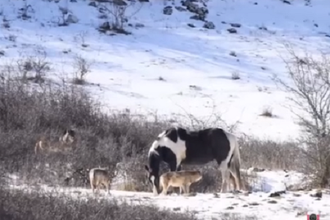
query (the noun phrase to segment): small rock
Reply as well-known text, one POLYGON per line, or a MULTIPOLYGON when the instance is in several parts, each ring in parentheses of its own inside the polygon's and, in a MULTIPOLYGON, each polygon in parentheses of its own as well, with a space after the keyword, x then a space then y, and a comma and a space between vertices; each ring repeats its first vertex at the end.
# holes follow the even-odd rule
POLYGON ((287 0, 283 0, 283 3, 290 4, 291 4, 291 2, 287 0))
POLYGON ((249 205, 254 206, 258 206, 260 204, 256 202, 252 202, 250 203, 249 204, 249 205))
POLYGON ((254 167, 250 167, 247 171, 248 174, 249 172, 249 174, 253 172, 262 172, 266 170, 263 168, 254 167))
POLYGON ((91 2, 87 5, 94 7, 98 7, 97 6, 96 2, 91 2))
POLYGON ((268 203, 271 204, 276 204, 278 202, 274 200, 269 200, 268 203))
POLYGON ((274 192, 269 195, 269 197, 280 197, 282 193, 283 194, 286 192, 284 191, 276 191, 278 192, 274 192))
POLYGON ((228 32, 232 34, 236 34, 237 32, 238 31, 234 28, 231 28, 227 29, 228 32))
POLYGON ((10 29, 10 25, 9 22, 3 22, 3 27, 8 29, 9 27, 10 29))
POLYGON ((0 56, 4 56, 5 55, 5 51, 1 50, 0 51, 0 56))
POLYGON ((189 88, 192 89, 199 91, 203 90, 201 88, 201 87, 194 85, 189 85, 189 88))
POLYGON ((295 193, 291 194, 296 197, 300 197, 301 195, 302 194, 295 193))
POLYGON ((171 15, 173 13, 173 9, 172 6, 166 6, 165 8, 164 6, 163 13, 163 14, 167 15, 171 15))
POLYGON ((244 207, 248 207, 248 205, 244 204, 246 205, 241 206, 244 207))
POLYGON ((235 208, 232 206, 230 206, 225 209, 229 210, 233 210, 235 208))
POLYGON ((237 57, 237 54, 233 51, 231 51, 229 55, 232 56, 237 57))
POLYGON ((105 22, 99 27, 102 29, 104 29, 109 30, 110 28, 111 27, 109 22, 105 22))
POLYGON ((181 6, 175 6, 175 7, 177 10, 182 12, 183 11, 187 11, 187 9, 186 9, 181 6))
POLYGON ((191 23, 186 24, 190 27, 195 28, 195 25, 191 23))
POLYGON ((322 191, 318 190, 317 191, 309 195, 312 197, 321 198, 322 198, 322 191))
POLYGON ((200 16, 196 14, 196 15, 191 16, 190 19, 199 20, 201 20, 200 16))
POLYGON ((70 0, 70 2, 77 2, 77 0, 70 0))
POLYGON ((193 13, 196 13, 196 15, 199 7, 198 5, 191 2, 189 2, 188 4, 187 2, 186 8, 187 6, 187 10, 193 13))
POLYGON ((209 21, 208 21, 204 23, 203 27, 209 29, 215 29, 215 26, 213 22, 209 21))
POLYGON ((127 3, 125 1, 121 0, 112 0, 113 3, 118 6, 127 6, 127 3))
POLYGON ((77 17, 71 14, 69 14, 66 19, 65 18, 66 23, 77 23, 79 20, 77 17))
POLYGON ((254 2, 254 5, 258 5, 258 2, 254 2))
POLYGON ((201 16, 206 17, 206 16, 209 12, 207 8, 205 7, 201 7, 199 8, 198 8, 196 13, 201 16))
POLYGON ((136 23, 135 26, 135 28, 141 28, 145 27, 145 25, 141 23, 136 23))
POLYGON ((177 208, 173 208, 173 211, 180 211, 182 209, 179 207, 175 207, 177 208))
POLYGON ((233 27, 240 28, 241 26, 241 24, 237 23, 231 23, 230 25, 233 27))

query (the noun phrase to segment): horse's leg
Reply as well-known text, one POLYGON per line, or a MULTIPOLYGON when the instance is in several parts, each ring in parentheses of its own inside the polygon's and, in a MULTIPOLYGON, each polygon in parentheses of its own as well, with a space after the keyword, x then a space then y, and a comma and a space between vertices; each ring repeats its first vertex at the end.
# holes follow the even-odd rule
POLYGON ((237 191, 241 190, 242 186, 240 185, 242 184, 240 180, 240 173, 238 173, 230 167, 229 170, 230 168, 230 179, 234 186, 234 190, 237 191))
POLYGON ((230 177, 230 172, 228 168, 227 164, 224 160, 220 165, 220 170, 222 177, 222 184, 220 193, 223 193, 227 192, 228 188, 228 184, 230 177))
POLYGON ((242 189, 243 185, 241 180, 240 169, 239 164, 235 163, 235 161, 231 161, 229 166, 230 176, 231 181, 233 182, 235 192, 236 191, 240 191, 242 189))
POLYGON ((233 185, 234 186, 234 190, 237 190, 236 178, 235 178, 233 173, 230 171, 230 181, 233 185))

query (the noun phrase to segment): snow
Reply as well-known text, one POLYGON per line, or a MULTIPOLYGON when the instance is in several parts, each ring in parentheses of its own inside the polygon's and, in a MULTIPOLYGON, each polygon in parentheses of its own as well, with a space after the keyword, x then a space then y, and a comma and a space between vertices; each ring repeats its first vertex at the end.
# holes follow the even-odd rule
POLYGON ((287 173, 283 171, 266 171, 254 174, 260 179, 260 182, 266 183, 267 187, 262 191, 256 191, 249 194, 244 193, 240 194, 224 193, 223 194, 199 193, 194 196, 177 195, 177 194, 155 196, 150 192, 134 192, 111 190, 109 195, 103 190, 94 196, 91 189, 71 187, 64 188, 44 185, 36 187, 20 184, 10 186, 10 190, 21 190, 27 193, 35 192, 52 194, 61 198, 68 196, 74 199, 80 199, 85 200, 91 197, 96 197, 100 199, 115 199, 118 201, 125 201, 133 205, 154 205, 177 212, 185 212, 190 211, 195 213, 199 219, 207 220, 212 219, 220 219, 225 213, 234 213, 243 216, 255 216, 259 219, 285 219, 299 220, 305 218, 307 213, 313 213, 320 214, 320 219, 328 219, 330 216, 329 202, 330 196, 330 191, 323 191, 322 199, 318 200, 310 195, 312 192, 305 191, 287 192, 277 197, 269 197, 271 192, 276 192, 286 190, 281 186, 285 181, 285 175, 288 175, 297 182, 302 181, 300 173, 292 172, 287 173))
MULTIPOLYGON (((47 59, 53 66, 47 77, 56 80, 72 77, 74 57, 80 55, 91 63, 91 72, 87 74, 86 79, 91 85, 84 86, 107 107, 114 109, 129 109, 133 113, 152 115, 156 113, 171 118, 187 119, 190 114, 213 125, 217 123, 215 115, 220 115, 229 125, 239 121, 236 133, 277 140, 287 140, 298 136, 299 132, 294 116, 287 107, 287 94, 279 89, 271 79, 272 74, 277 74, 286 81, 286 69, 281 57, 289 57, 283 44, 287 43, 300 53, 306 51, 313 55, 318 55, 318 51, 329 52, 330 38, 325 36, 329 30, 329 14, 330 2, 325 0, 313 0, 310 6, 306 6, 303 0, 292 1, 290 5, 279 0, 229 1, 211 0, 207 1, 209 11, 208 20, 214 22, 216 28, 212 30, 202 28, 202 22, 190 19, 191 13, 174 10, 172 15, 163 15, 162 9, 171 2, 153 0, 147 3, 137 3, 126 10, 132 27, 127 27, 133 34, 108 36, 97 31, 96 27, 103 22, 96 8, 88 6, 88 1, 68 2, 69 10, 79 19, 78 23, 63 27, 57 25, 62 16, 58 6, 65 6, 66 1, 62 0, 58 3, 43 1, 27 0, 23 1, 7 0, 6 4, 0 3, 0 16, 4 22, 8 21, 10 28, 0 28, 0 50, 6 53, 0 60, 0 65, 4 65, 26 56, 36 55, 36 51, 41 49, 47 52, 47 59), (24 2, 31 5, 35 12, 27 12, 32 18, 24 20, 17 17, 24 2), (229 23, 237 23, 241 24, 237 34, 230 34, 225 30, 230 27, 229 23), (259 116, 265 108, 271 108, 276 117, 268 118, 259 116), (240 80, 231 80, 233 72, 239 74, 240 80), (187 27, 188 22, 194 24, 195 28, 187 27), (229 52, 235 52, 237 57, 231 56, 229 52), (133 27, 142 23, 145 27, 133 27), (268 30, 261 30, 263 26, 268 30), (89 45, 83 48, 82 44, 89 45), (161 76, 165 81, 159 80, 161 76)), ((148 197, 145 202, 154 203, 162 207, 196 210, 200 218, 207 219, 219 216, 220 212, 238 212, 248 214, 255 214, 269 220, 282 218, 301 219, 306 217, 295 217, 296 210, 321 213, 321 220, 329 216, 329 195, 326 194, 318 201, 301 191, 299 197, 288 191, 276 204, 267 204, 267 193, 285 189, 287 185, 302 182, 302 174, 290 174, 288 178, 286 172, 272 171, 265 171, 260 173, 253 193, 248 196, 236 195, 229 199, 227 194, 215 199, 212 194, 199 194, 194 197, 171 196, 163 197, 154 197, 149 193, 142 193, 113 191, 113 196, 127 199, 148 197), (254 201, 261 205, 241 207, 254 201), (235 206, 234 210, 227 210, 227 206, 235 206)), ((72 195, 77 190, 84 195, 92 195, 88 189, 61 188, 62 191, 72 195)), ((22 190, 25 185, 13 184, 12 187, 22 190)))
MULTIPOLYGON (((86 78, 88 82, 101 85, 99 86, 85 86, 109 108, 122 109, 130 109, 132 113, 155 114, 176 116, 182 119, 187 118, 187 114, 191 114, 200 119, 205 120, 213 114, 220 115, 229 125, 238 122, 237 134, 244 133, 249 135, 280 140, 297 137, 299 132, 292 113, 287 107, 286 94, 278 89, 270 78, 273 73, 285 77, 285 67, 280 56, 285 57, 287 53, 282 43, 289 43, 296 49, 306 50, 313 55, 319 50, 329 48, 329 39, 323 35, 329 27, 327 6, 329 2, 319 0, 313 2, 311 6, 305 6, 303 1, 295 1, 291 6, 278 0, 257 1, 257 5, 252 1, 208 1, 209 14, 207 19, 215 23, 216 30, 209 30, 202 28, 202 22, 190 19, 191 13, 175 11, 169 16, 162 13, 165 1, 152 1, 148 3, 136 3, 128 8, 129 22, 134 25, 143 24, 142 28, 126 27, 134 34, 110 36, 100 33, 95 29, 102 21, 96 8, 89 6, 86 1, 68 2, 69 9, 79 19, 78 23, 63 27, 57 27, 58 22, 62 15, 58 7, 65 6, 65 1, 55 2, 25 0, 34 9, 34 13, 28 13, 33 18, 23 21, 17 18, 18 9, 24 5, 23 1, 11 1, 2 5, 2 17, 8 20, 11 27, 0 32, 0 39, 6 55, 1 57, 1 64, 11 62, 21 56, 35 55, 36 48, 41 47, 47 52, 47 58, 53 65, 54 77, 72 77, 74 57, 78 54, 92 63, 91 71, 86 78), (226 30, 231 22, 241 24, 237 34, 230 34, 226 30), (267 118, 259 116, 265 108, 271 108, 277 118, 267 118), (240 74, 241 80, 231 80, 232 72, 240 74), (191 89, 189 85, 197 85, 201 90, 191 89), (14 42, 8 40, 10 36, 17 36, 14 42), (229 56, 230 51, 236 52, 237 57, 229 56), (187 23, 195 24, 196 28, 187 27, 187 23), (268 31, 260 30, 259 27, 266 27, 268 31), (162 77, 167 81, 159 81, 158 77, 162 77), (89 47, 81 47, 85 43, 89 47), (64 50, 72 52, 64 54, 64 50)), ((217 119, 210 119, 208 124, 214 124, 217 119)))

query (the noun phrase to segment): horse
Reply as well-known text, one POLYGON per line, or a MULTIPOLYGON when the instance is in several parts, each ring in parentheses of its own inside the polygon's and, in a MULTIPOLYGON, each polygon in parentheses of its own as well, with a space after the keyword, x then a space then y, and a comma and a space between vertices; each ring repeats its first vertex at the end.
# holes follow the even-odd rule
POLYGON ((150 147, 148 154, 148 165, 144 165, 148 173, 149 182, 153 185, 153 192, 155 195, 159 194, 159 166, 162 161, 168 164, 171 171, 181 171, 181 164, 190 165, 202 165, 215 160, 217 163, 222 176, 222 185, 220 193, 226 192, 228 187, 228 182, 233 179, 235 190, 241 190, 242 183, 240 173, 240 155, 239 148, 236 136, 231 133, 227 132, 220 128, 210 128, 194 131, 190 131, 181 127, 172 127, 159 134, 150 147))

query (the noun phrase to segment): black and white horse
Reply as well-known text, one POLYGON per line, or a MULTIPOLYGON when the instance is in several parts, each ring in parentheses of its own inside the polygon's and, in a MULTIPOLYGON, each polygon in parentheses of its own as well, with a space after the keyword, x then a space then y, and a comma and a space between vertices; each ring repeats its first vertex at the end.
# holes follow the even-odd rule
POLYGON ((234 178, 234 185, 238 191, 241 189, 240 163, 240 154, 236 136, 219 128, 210 128, 197 131, 189 131, 180 127, 173 127, 166 130, 159 135, 150 148, 148 155, 148 160, 149 164, 144 167, 148 171, 149 179, 153 186, 153 190, 154 194, 158 194, 159 186, 159 170, 160 162, 162 161, 168 164, 171 171, 180 171, 182 164, 193 165, 202 165, 214 160, 218 163, 222 178, 222 183, 221 192, 225 192, 227 191, 230 178, 234 178))

